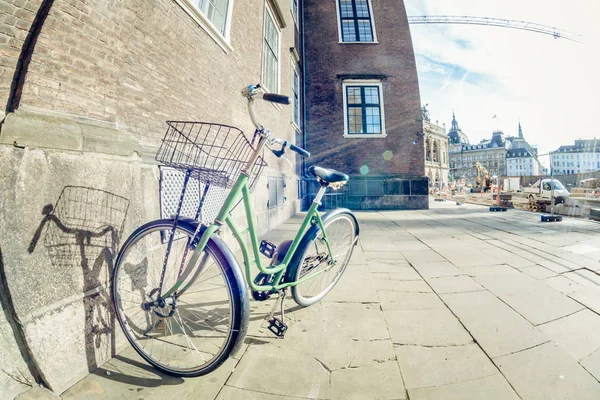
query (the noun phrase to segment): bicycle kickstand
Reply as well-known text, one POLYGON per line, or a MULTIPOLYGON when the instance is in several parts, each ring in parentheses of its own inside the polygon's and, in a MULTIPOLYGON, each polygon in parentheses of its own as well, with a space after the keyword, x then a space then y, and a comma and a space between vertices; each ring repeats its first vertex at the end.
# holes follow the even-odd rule
POLYGON ((279 291, 280 308, 281 314, 281 319, 274 316, 275 310, 277 306, 277 301, 273 306, 270 313, 267 318, 269 325, 268 329, 273 333, 279 338, 283 339, 288 327, 285 323, 284 301, 287 293, 285 288, 279 291))

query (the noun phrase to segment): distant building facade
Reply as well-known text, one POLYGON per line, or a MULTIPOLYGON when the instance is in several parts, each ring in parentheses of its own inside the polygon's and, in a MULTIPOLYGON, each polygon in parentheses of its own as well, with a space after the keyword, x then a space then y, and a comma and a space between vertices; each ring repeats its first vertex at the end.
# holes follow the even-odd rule
POLYGON ((501 176, 506 175, 506 153, 509 143, 504 137, 503 131, 493 131, 491 139, 482 141, 478 144, 470 144, 467 136, 459 127, 454 113, 451 128, 448 133, 449 147, 449 168, 450 180, 456 181, 463 179, 468 183, 473 184, 477 174, 475 166, 478 161, 482 166, 486 168, 490 176, 496 175, 501 176))
POLYGON ((574 145, 565 145, 561 146, 551 154, 552 170, 552 174, 573 174, 598 171, 600 170, 600 139, 583 139, 575 140, 574 145))
POLYGON ((423 124, 424 141, 425 163, 425 173, 429 180, 429 188, 445 188, 448 184, 449 169, 448 140, 444 127, 431 123, 428 119, 424 119, 423 124))
POLYGON ((524 138, 520 122, 519 121, 518 132, 518 137, 514 137, 508 138, 510 144, 506 154, 506 176, 526 176, 539 175, 543 173, 542 167, 538 159, 538 154, 537 149, 531 146, 524 138))

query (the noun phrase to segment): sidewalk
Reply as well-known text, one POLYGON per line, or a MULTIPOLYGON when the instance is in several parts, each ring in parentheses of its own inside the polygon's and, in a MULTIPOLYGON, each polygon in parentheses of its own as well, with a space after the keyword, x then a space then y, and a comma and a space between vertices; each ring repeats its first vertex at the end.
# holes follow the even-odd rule
MULTIPOLYGON (((360 241, 347 270, 336 288, 320 303, 308 308, 298 308, 290 297, 286 302, 289 329, 284 340, 276 339, 265 327, 264 318, 275 300, 252 304, 251 324, 243 351, 209 376, 191 379, 172 378, 156 372, 129 348, 61 395, 62 399, 308 399, 428 399, 600 399, 600 276, 594 271, 600 271, 600 223, 567 218, 561 223, 540 223, 540 214, 511 210, 501 213, 490 213, 487 207, 431 201, 430 210, 418 211, 359 212, 360 241)), ((267 236, 275 242, 292 237, 301 220, 294 218, 267 236)), ((39 388, 22 394, 19 399, 55 398, 39 388)))

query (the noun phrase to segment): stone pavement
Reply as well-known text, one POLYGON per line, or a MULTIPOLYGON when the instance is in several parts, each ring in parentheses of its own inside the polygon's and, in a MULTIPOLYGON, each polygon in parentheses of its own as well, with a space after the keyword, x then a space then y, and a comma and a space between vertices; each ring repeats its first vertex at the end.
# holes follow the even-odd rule
MULTIPOLYGON (((600 399, 600 251, 600 223, 567 218, 559 223, 540 223, 540 214, 512 210, 495 214, 480 206, 430 201, 430 211, 357 212, 361 228, 360 241, 349 267, 336 288, 319 304, 301 309, 288 299, 286 317, 290 328, 284 340, 277 339, 265 329, 264 317, 275 300, 252 304, 251 326, 243 350, 211 375, 192 379, 173 378, 154 371, 129 348, 61 395, 62 399, 292 399, 401 399, 422 400, 455 399, 600 399)), ((274 241, 291 238, 301 219, 295 218, 267 236, 274 241)), ((53 397, 39 388, 25 393, 19 399, 44 399, 53 397)))

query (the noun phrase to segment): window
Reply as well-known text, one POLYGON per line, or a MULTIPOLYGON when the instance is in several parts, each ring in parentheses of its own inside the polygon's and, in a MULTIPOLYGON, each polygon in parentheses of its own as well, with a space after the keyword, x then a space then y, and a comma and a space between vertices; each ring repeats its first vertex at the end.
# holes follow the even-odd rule
POLYGON ((291 80, 292 88, 291 86, 292 100, 292 121, 299 129, 300 125, 300 80, 299 73, 294 61, 292 60, 291 65, 292 63, 291 69, 292 73, 291 80))
POLYGON ((234 0, 175 0, 208 34, 226 53, 233 50, 229 42, 230 40, 229 35, 232 9, 234 0))
POLYGON ((380 81, 345 81, 343 84, 344 108, 345 116, 345 137, 386 137, 385 126, 384 109, 382 91, 382 85, 380 81))
POLYGON ((192 0, 192 2, 210 21, 219 32, 225 37, 225 32, 227 17, 229 0, 192 0))
POLYGON ((262 80, 263 86, 268 92, 279 93, 279 31, 269 7, 266 7, 265 11, 264 22, 263 59, 262 80))
POLYGON ((268 209, 276 208, 284 203, 286 199, 284 196, 284 191, 285 185, 283 177, 268 177, 268 183, 269 199, 267 205, 268 209))
POLYGON ((353 43, 360 42, 376 42, 376 38, 372 13, 371 0, 338 0, 338 13, 340 41, 353 43))
POLYGON ((291 3, 291 9, 294 20, 296 23, 297 25, 298 23, 298 0, 292 0, 291 3))

